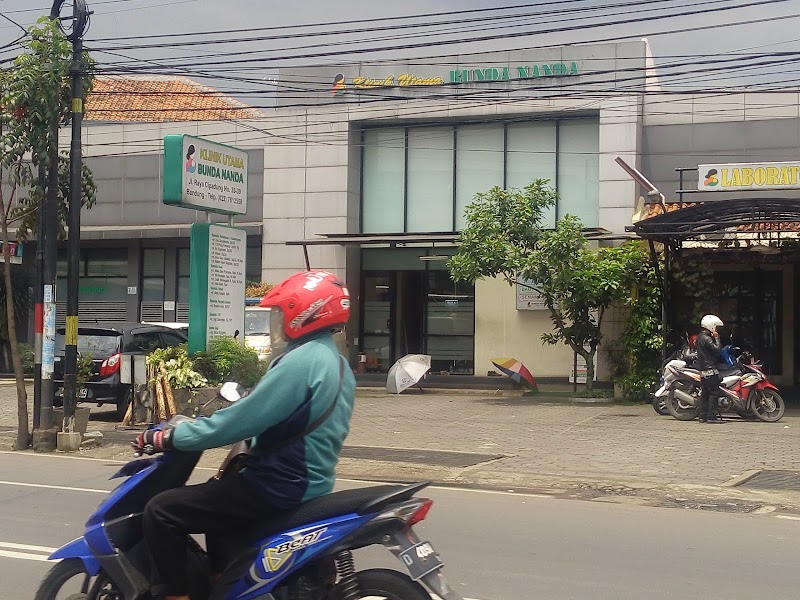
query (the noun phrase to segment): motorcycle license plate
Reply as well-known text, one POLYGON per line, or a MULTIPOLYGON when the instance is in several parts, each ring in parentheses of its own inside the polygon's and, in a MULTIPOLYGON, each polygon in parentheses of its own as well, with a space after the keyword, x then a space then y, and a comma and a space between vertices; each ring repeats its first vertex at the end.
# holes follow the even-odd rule
POLYGON ((79 398, 84 399, 88 398, 88 389, 86 388, 82 388, 78 390, 78 396, 79 398))
POLYGON ((443 567, 443 563, 437 552, 434 549, 430 542, 420 542, 400 553, 400 558, 406 566, 412 579, 416 581, 428 574, 443 567))

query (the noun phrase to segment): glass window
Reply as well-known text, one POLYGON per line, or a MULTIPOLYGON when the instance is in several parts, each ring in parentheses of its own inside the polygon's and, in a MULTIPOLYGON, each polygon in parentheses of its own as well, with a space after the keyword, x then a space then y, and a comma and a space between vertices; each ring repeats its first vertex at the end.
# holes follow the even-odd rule
POLYGON ((143 277, 141 288, 141 296, 142 302, 163 302, 165 294, 165 281, 164 277, 143 277))
POLYGON ((165 277, 165 249, 144 249, 142 252, 142 272, 145 277, 165 277))
POLYGON ((177 346, 187 342, 186 333, 180 333, 184 329, 180 329, 173 332, 160 332, 161 340, 161 347, 166 347, 177 346))
POLYGON ((362 348, 366 358, 366 371, 387 372, 390 366, 391 348, 391 317, 392 277, 381 275, 366 275, 364 279, 364 302, 363 306, 364 318, 362 325, 362 348))
POLYGON ((245 335, 265 335, 270 333, 270 312, 269 310, 257 308, 253 310, 249 308, 245 310, 245 335))
POLYGON ((126 346, 125 351, 128 352, 150 352, 161 347, 162 345, 160 336, 158 332, 142 332, 133 334, 131 340, 126 346))
POLYGON ((128 253, 127 248, 95 248, 87 250, 87 269, 86 274, 89 276, 110 276, 127 277, 128 253))
POLYGON ((404 228, 405 133, 404 129, 373 129, 364 131, 363 162, 363 200, 362 231, 366 233, 379 233, 402 232, 404 228))
POLYGON ((499 124, 458 127, 456 141, 456 230, 462 230, 466 224, 464 210, 467 205, 471 204, 476 193, 486 191, 495 186, 502 187, 504 176, 504 126, 499 124))
POLYGON ((247 281, 260 282, 262 274, 262 247, 260 246, 248 246, 246 249, 246 270, 245 277, 247 281))
MULTIPOLYGON (((77 351, 82 355, 86 356, 90 355, 97 358, 103 358, 108 357, 118 352, 121 339, 121 335, 115 332, 84 330, 79 330, 77 345, 77 351)), ((55 343, 55 349, 57 354, 63 355, 65 347, 65 330, 62 328, 57 331, 55 343)))
POLYGON ((190 248, 179 248, 178 252, 177 271, 178 275, 177 282, 177 301, 180 303, 189 303, 189 297, 190 263, 190 248))
POLYGON ((599 223, 599 125, 596 120, 562 121, 559 126, 559 150, 558 187, 559 195, 558 218, 570 213, 580 218, 584 227, 597 227, 599 223))
MULTIPOLYGON (((515 188, 522 189, 534 179, 547 179, 555 189, 556 183, 556 122, 535 122, 533 123, 517 123, 509 124, 507 128, 507 160, 506 185, 507 189, 515 188)), ((551 228, 555 226, 556 207, 551 207, 544 216, 544 225, 551 228)))
POLYGON ((452 373, 471 374, 474 370, 473 344, 474 340, 474 320, 475 308, 474 285, 451 281, 448 271, 429 271, 428 276, 428 288, 426 308, 426 353, 432 356, 432 372, 444 370, 452 373))
POLYGON ((450 127, 427 127, 418 129, 410 129, 408 135, 408 180, 407 201, 408 205, 407 230, 411 232, 437 232, 453 230, 453 158, 454 130, 450 127))
POLYGON ((178 261, 177 270, 179 276, 190 276, 190 248, 178 248, 178 261))

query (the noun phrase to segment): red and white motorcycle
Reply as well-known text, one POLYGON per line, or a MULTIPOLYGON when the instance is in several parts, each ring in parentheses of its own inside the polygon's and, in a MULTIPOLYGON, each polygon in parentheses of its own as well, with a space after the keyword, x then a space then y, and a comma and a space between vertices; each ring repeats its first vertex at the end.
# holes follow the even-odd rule
MULTIPOLYGON (((735 412, 744 417, 752 415, 764 422, 775 422, 781 419, 785 411, 785 404, 776 387, 769 382, 759 363, 753 361, 749 353, 745 352, 737 358, 733 366, 728 369, 719 369, 722 380, 719 390, 719 412, 735 412)), ((696 418, 701 391, 701 375, 699 370, 688 367, 684 360, 672 360, 664 367, 663 384, 655 394, 657 398, 665 398, 668 412, 678 420, 689 421, 696 418)))

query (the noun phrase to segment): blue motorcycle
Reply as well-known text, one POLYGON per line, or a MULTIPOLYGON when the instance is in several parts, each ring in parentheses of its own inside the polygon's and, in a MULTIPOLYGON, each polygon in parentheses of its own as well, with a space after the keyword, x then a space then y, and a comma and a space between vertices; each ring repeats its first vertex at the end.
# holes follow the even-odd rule
MULTIPOLYGON (((336 492, 307 502, 295 509, 253 524, 251 531, 237 539, 227 539, 214 549, 227 565, 220 577, 211 577, 207 552, 193 541, 188 550, 192 600, 353 600, 378 597, 385 600, 430 600, 429 589, 445 600, 464 600, 449 585, 442 571, 443 561, 429 542, 419 540, 412 527, 426 518, 433 500, 415 496, 431 482, 423 482, 405 486, 387 485, 336 492), (383 545, 401 561, 409 574, 387 569, 356 570, 352 550, 372 545, 383 545)), ((185 485, 202 453, 172 451, 155 457, 133 460, 111 478, 127 477, 100 505, 86 524, 84 535, 57 550, 49 559, 59 561, 44 578, 34 600, 151 600, 150 588, 154 578, 154 566, 142 533, 142 514, 147 501, 160 492, 185 485)), ((168 428, 183 416, 161 425, 168 428)))

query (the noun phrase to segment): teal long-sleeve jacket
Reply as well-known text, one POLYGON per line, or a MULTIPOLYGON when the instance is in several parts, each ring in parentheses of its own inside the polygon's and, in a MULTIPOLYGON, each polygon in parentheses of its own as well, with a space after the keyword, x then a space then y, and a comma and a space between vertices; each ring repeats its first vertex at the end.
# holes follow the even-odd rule
POLYGON ((265 375, 249 395, 209 417, 179 424, 173 432, 172 441, 178 450, 195 451, 223 446, 251 438, 251 447, 242 475, 262 486, 276 508, 290 508, 308 500, 332 492, 338 456, 348 433, 355 395, 355 378, 347 365, 340 371, 340 364, 345 361, 339 354, 331 334, 326 332, 288 346, 284 354, 273 363, 265 375), (320 426, 305 436, 279 448, 275 447, 305 429, 329 408, 338 390, 338 396, 334 410, 320 426))

